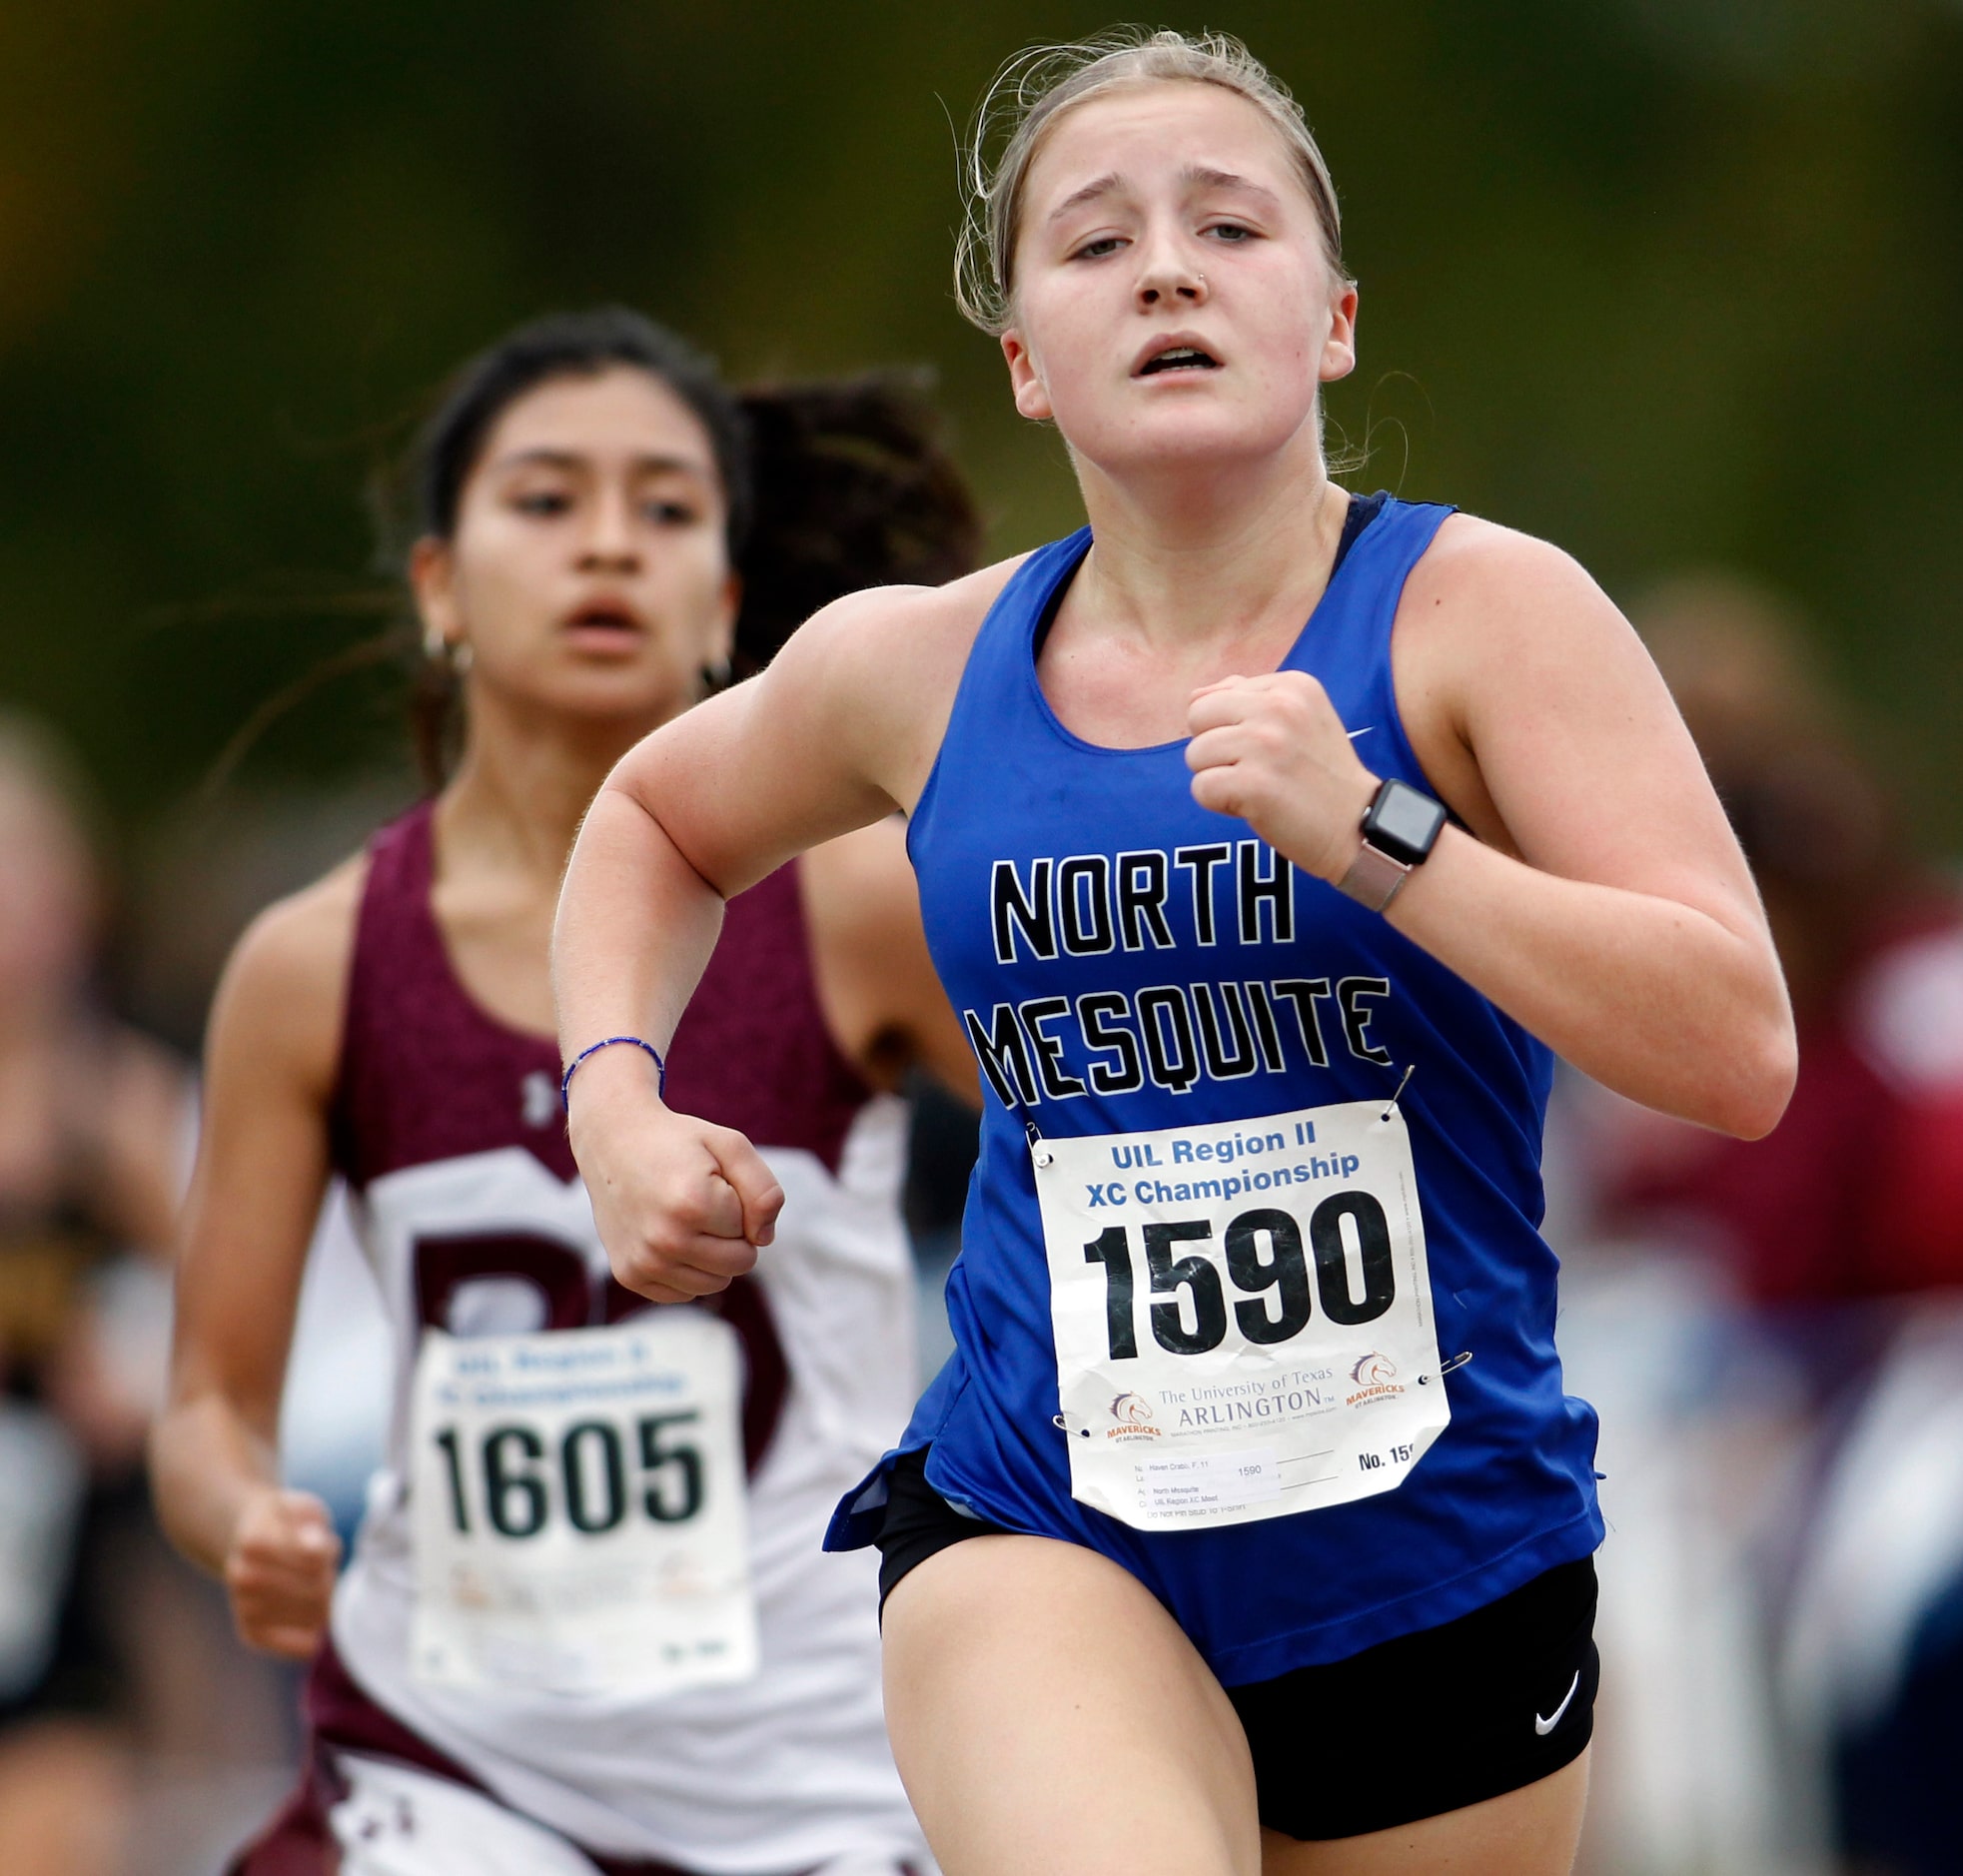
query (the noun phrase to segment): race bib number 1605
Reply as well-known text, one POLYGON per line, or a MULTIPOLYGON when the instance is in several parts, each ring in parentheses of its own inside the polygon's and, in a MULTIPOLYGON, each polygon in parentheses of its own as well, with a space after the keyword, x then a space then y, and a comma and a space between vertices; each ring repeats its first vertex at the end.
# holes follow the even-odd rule
POLYGON ((1196 1528, 1257 1520, 1357 1499, 1399 1486, 1448 1422, 1409 1132, 1395 1104, 1339 1104, 1250 1121, 1038 1142, 1033 1152, 1050 1277, 1060 1399, 1075 1497, 1140 1529, 1196 1528))
POLYGON ((757 1670, 758 1640, 748 1561, 739 1411, 742 1362, 735 1331, 702 1311, 664 1308, 609 1328, 464 1339, 426 1331, 414 1383, 412 1506, 417 1596, 411 1659, 419 1678, 453 1687, 537 1689, 653 1697, 691 1685, 748 1678, 757 1670))

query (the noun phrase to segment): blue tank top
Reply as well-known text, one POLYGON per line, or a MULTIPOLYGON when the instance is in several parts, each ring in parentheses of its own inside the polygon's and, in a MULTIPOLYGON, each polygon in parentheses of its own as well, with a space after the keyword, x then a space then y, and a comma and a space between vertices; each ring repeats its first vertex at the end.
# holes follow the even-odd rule
MULTIPOLYGON (((1070 733, 1050 708, 1036 677, 1041 636, 1091 542, 1084 530, 1032 553, 1004 588, 979 630, 909 836, 932 957, 983 1063, 984 1122, 948 1304, 957 1350, 921 1401, 899 1450, 928 1446, 927 1480, 955 1504, 1012 1529, 1086 1543, 1132 1570, 1171 1610, 1225 1685, 1262 1680, 1453 1619, 1597 1546, 1593 1410, 1563 1393, 1554 1343, 1556 1261, 1541 1237, 1540 1138, 1552 1062, 1547 1048, 1393 927, 1192 799, 1183 741, 1133 750, 1095 746, 1070 733), (1452 1419, 1400 1487, 1372 1497, 1225 1527, 1142 1531, 1072 1498, 1030 1132, 1059 1138, 1244 1121, 1324 1104, 1385 1100, 1403 1090, 1452 1419)), ((1371 770, 1436 794, 1407 741, 1394 693, 1390 636, 1405 580, 1451 510, 1382 498, 1352 506, 1361 526, 1284 665, 1320 679, 1371 770)), ((828 1540, 835 1548, 871 1540, 885 1499, 883 1466, 841 1507, 828 1540)))

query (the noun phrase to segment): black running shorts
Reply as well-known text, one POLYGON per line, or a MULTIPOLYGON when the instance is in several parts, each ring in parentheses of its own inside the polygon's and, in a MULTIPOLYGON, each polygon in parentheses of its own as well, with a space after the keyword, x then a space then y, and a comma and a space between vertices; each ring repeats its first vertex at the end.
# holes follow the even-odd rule
MULTIPOLYGON (((1599 1665, 1592 1634, 1597 1592, 1592 1560, 1583 1559, 1551 1568, 1513 1591, 1453 1621, 1384 1642, 1345 1659, 1226 1689, 1250 1740, 1262 1824, 1298 1840, 1334 1840, 1413 1823, 1519 1789, 1571 1764, 1589 1744, 1599 1665)), ((954 1509, 924 1479, 925 1450, 902 1455, 892 1470, 879 1550, 881 1602, 904 1575, 937 1551, 969 1537, 1005 1534, 1002 1527, 954 1509)))

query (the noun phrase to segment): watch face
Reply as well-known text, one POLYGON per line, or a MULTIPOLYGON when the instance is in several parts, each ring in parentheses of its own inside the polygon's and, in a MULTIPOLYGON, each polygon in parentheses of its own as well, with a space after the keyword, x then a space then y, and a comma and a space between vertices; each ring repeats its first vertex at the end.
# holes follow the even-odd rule
POLYGON ((1366 819, 1365 832, 1372 844, 1412 865, 1427 857, 1448 815, 1443 805, 1416 789, 1396 780, 1388 782, 1366 819))

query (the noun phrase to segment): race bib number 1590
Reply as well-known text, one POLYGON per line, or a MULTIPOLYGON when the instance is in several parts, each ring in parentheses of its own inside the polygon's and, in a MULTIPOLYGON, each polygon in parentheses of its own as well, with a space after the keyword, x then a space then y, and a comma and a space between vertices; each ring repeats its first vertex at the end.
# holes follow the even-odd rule
POLYGON ((1347 1103, 1243 1122, 1038 1142, 1033 1153, 1050 1276, 1060 1399, 1075 1497, 1140 1529, 1190 1528, 1253 1521, 1360 1498, 1397 1487, 1448 1423, 1414 1166, 1404 1117, 1394 1104, 1347 1103))

